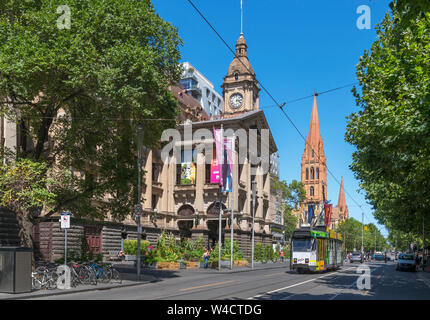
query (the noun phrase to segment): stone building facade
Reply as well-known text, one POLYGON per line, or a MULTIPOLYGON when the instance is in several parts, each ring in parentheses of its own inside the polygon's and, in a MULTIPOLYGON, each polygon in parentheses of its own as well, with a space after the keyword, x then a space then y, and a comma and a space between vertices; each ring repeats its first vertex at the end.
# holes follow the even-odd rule
MULTIPOLYGON (((155 246, 160 234, 164 231, 173 233, 178 239, 203 237, 207 246, 214 246, 218 240, 219 211, 217 203, 222 202, 222 241, 233 233, 246 258, 251 257, 252 211, 252 196, 251 183, 256 180, 255 229, 255 241, 270 244, 282 241, 283 218, 279 205, 279 196, 271 191, 271 183, 270 164, 256 162, 251 159, 250 150, 261 156, 261 150, 268 150, 268 158, 278 151, 263 111, 259 109, 259 86, 248 58, 246 42, 242 34, 236 43, 236 55, 229 67, 222 86, 223 92, 223 113, 216 117, 208 115, 197 100, 187 93, 184 87, 180 85, 169 88, 178 101, 181 110, 176 131, 179 138, 174 145, 174 150, 179 150, 180 156, 174 153, 165 155, 162 150, 151 150, 144 147, 143 154, 142 204, 143 212, 141 220, 143 237, 155 246), (210 133, 222 127, 226 132, 230 130, 244 134, 248 140, 251 131, 256 132, 257 144, 254 150, 250 147, 245 150, 240 149, 240 138, 236 139, 233 169, 233 193, 221 193, 218 185, 210 182, 211 162, 206 160, 211 158, 205 149, 201 150, 197 147, 203 141, 195 136, 203 130, 210 133), (192 159, 195 174, 191 184, 181 184, 182 161, 183 151, 191 149, 192 159), (268 132, 266 141, 262 138, 264 132, 268 132), (233 221, 229 218, 233 209, 233 221)), ((72 212, 71 227, 68 231, 68 248, 72 251, 80 251, 83 241, 96 254, 101 253, 107 258, 110 251, 120 251, 124 230, 128 239, 137 239, 137 224, 131 215, 123 221, 114 221, 110 219, 95 222, 74 218, 72 212)), ((64 250, 64 230, 60 229, 59 213, 40 221, 34 228, 33 236, 37 258, 52 261, 63 256, 64 250)), ((204 143, 215 149, 213 137, 205 137, 204 143)), ((14 136, 9 129, 8 136, 14 136)))

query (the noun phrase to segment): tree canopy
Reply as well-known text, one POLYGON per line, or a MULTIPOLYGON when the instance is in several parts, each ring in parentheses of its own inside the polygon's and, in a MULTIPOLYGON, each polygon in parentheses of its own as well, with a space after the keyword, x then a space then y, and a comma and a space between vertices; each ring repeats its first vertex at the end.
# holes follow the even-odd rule
POLYGON ((306 198, 306 192, 303 183, 299 182, 295 180, 288 184, 285 180, 279 181, 281 180, 275 178, 271 180, 272 182, 272 191, 281 193, 281 198, 283 202, 281 207, 283 211, 284 218, 285 234, 285 239, 290 239, 292 235, 292 232, 296 229, 298 220, 297 216, 293 212, 293 210, 298 208, 299 203, 303 202, 306 198))
POLYGON ((430 114, 430 16, 428 1, 394 1, 391 5, 391 13, 387 13, 383 21, 377 27, 378 38, 369 51, 365 51, 357 67, 357 76, 360 88, 354 88, 353 92, 360 111, 349 115, 345 140, 356 147, 351 168, 360 182, 361 188, 365 190, 367 200, 373 205, 376 219, 382 224, 389 225, 395 230, 421 234, 423 218, 429 226, 430 198, 430 114))
POLYGON ((2 112, 7 118, 18 123, 22 149, 17 150, 17 158, 30 158, 39 162, 44 162, 57 182, 54 189, 56 203, 51 213, 63 209, 69 209, 75 215, 102 219, 107 211, 119 220, 129 213, 136 200, 135 186, 137 179, 136 162, 135 125, 139 122, 144 124, 144 145, 150 148, 156 146, 163 130, 174 125, 178 107, 177 102, 168 89, 168 85, 177 82, 180 75, 179 48, 182 44, 175 27, 164 21, 156 13, 150 0, 126 0, 68 0, 67 5, 70 9, 71 29, 59 29, 57 8, 65 2, 60 0, 7 0, 0 5, 0 93, 2 112))
MULTIPOLYGON (((347 220, 340 222, 338 227, 336 231, 341 233, 342 235, 346 251, 351 252, 355 249, 359 251, 361 247, 362 241, 362 234, 363 224, 353 218, 348 218, 347 220)), ((374 251, 376 245, 376 251, 382 251, 388 248, 387 242, 384 236, 380 232, 374 224, 370 223, 370 224, 365 225, 365 230, 363 230, 363 239, 364 251, 374 251)))

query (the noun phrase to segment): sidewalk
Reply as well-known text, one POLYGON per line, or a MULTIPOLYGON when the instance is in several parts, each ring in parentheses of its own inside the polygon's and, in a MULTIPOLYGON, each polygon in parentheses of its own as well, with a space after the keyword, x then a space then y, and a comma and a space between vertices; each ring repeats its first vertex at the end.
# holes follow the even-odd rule
POLYGON ((417 273, 418 279, 426 284, 426 286, 430 288, 430 267, 426 267, 424 271, 421 268, 417 273))
POLYGON ((198 273, 219 274, 230 274, 242 272, 248 272, 262 270, 269 270, 289 267, 289 262, 285 261, 284 263, 255 263, 253 270, 251 266, 243 267, 233 266, 233 271, 228 268, 222 267, 220 272, 218 269, 206 269, 202 268, 196 269, 183 269, 175 270, 141 269, 141 282, 136 282, 136 269, 133 265, 127 264, 115 264, 115 268, 119 271, 123 280, 121 284, 110 284, 82 285, 66 290, 57 289, 51 290, 39 290, 27 293, 16 294, 0 293, 0 300, 12 300, 28 298, 34 298, 68 294, 101 290, 106 290, 124 287, 128 287, 142 285, 152 282, 158 282, 161 278, 178 277, 185 277, 192 274, 198 273))

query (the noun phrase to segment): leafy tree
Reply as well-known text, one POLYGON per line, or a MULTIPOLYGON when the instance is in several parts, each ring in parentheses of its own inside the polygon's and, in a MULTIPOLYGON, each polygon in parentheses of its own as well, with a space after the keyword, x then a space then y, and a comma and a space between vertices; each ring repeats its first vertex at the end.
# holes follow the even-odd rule
POLYGON ((365 51, 357 67, 357 76, 361 89, 353 88, 357 103, 361 110, 350 115, 345 140, 356 147, 351 168, 360 182, 361 188, 365 190, 367 200, 373 205, 376 219, 386 225, 390 224, 394 230, 418 234, 422 232, 423 218, 426 226, 430 225, 429 213, 430 207, 430 149, 430 60, 430 14, 428 1, 399 1, 391 3, 391 11, 377 27, 378 40, 373 44, 370 51, 365 51))
POLYGON ((167 88, 169 84, 176 83, 180 75, 179 59, 180 55, 178 48, 182 44, 175 27, 164 21, 156 13, 150 0, 126 0, 67 0, 71 13, 71 29, 58 29, 57 24, 57 7, 65 3, 61 0, 6 0, 0 4, 0 98, 2 114, 19 124, 22 148, 16 150, 18 158, 26 158, 45 163, 47 171, 57 182, 52 191, 57 196, 46 217, 64 209, 70 210, 75 217, 83 217, 97 220, 105 218, 108 212, 115 219, 121 220, 130 213, 137 196, 136 187, 137 175, 136 164, 135 123, 142 122, 145 128, 144 143, 148 148, 156 147, 162 131, 166 128, 174 126, 175 121, 149 121, 149 119, 174 119, 177 113, 177 102, 167 88))
POLYGON ((17 220, 21 230, 19 234, 21 239, 21 245, 27 247, 33 248, 33 224, 35 220, 39 215, 43 207, 49 208, 55 205, 56 195, 48 190, 49 186, 54 184, 54 180, 46 178, 46 172, 47 168, 45 163, 35 162, 28 159, 21 159, 20 161, 0 165, 0 206, 8 209, 17 214, 17 220))
MULTIPOLYGON (((342 234, 345 250, 349 252, 353 251, 355 249, 360 251, 362 240, 362 231, 363 227, 362 223, 352 218, 347 219, 347 220, 340 222, 338 227, 336 231, 342 234)), ((364 251, 374 251, 375 247, 375 231, 376 233, 376 245, 377 251, 381 251, 387 249, 387 242, 384 236, 380 232, 374 224, 369 224, 364 226, 366 226, 368 230, 363 230, 363 239, 364 251)))

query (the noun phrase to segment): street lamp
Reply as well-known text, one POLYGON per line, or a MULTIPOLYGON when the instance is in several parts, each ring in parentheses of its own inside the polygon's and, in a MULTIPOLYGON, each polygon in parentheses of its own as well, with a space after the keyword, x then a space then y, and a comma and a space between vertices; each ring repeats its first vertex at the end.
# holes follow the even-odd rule
POLYGON ((239 226, 242 219, 244 214, 243 211, 240 211, 239 215, 236 216, 237 223, 239 226))
POLYGON ((153 209, 153 214, 150 219, 151 222, 154 223, 156 222, 157 218, 158 209, 156 208, 153 209))
MULTIPOLYGON (((141 207, 141 176, 142 156, 143 136, 144 132, 144 128, 142 124, 137 124, 136 129, 136 142, 138 154, 138 189, 137 202, 137 206, 141 207)), ((141 232, 142 230, 140 216, 141 218, 141 210, 138 210, 137 219, 137 227, 138 231, 137 238, 137 281, 140 281, 140 270, 141 264, 140 266, 141 259, 140 253, 141 246, 140 248, 141 232)))

